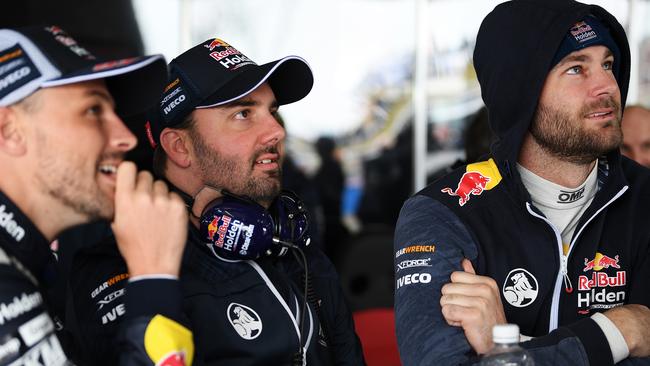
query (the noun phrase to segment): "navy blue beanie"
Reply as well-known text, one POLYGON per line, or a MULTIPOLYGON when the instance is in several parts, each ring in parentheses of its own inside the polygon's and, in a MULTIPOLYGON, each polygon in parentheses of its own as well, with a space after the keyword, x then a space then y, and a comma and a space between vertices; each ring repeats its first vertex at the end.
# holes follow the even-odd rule
POLYGON ((620 61, 620 51, 616 43, 612 37, 608 28, 599 20, 595 17, 590 15, 583 20, 575 24, 567 33, 555 54, 551 64, 551 68, 558 64, 563 58, 572 52, 596 45, 602 45, 608 47, 614 57, 614 63, 613 67, 615 76, 618 76, 618 64, 620 61))

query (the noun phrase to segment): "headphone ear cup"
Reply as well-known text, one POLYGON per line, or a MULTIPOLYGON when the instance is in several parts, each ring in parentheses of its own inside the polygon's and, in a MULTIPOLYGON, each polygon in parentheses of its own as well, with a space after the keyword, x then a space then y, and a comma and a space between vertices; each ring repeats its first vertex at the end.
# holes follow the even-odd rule
POLYGON ((275 234, 280 240, 292 243, 292 244, 303 247, 309 244, 310 239, 308 231, 309 229, 309 214, 301 200, 292 191, 283 191, 274 202, 270 210, 276 224, 276 230, 275 234))
POLYGON ((275 226, 272 216, 261 206, 249 201, 240 199, 231 195, 225 195, 207 205, 200 218, 200 233, 201 237, 217 255, 227 259, 254 259, 266 254, 273 245, 273 238, 275 226))

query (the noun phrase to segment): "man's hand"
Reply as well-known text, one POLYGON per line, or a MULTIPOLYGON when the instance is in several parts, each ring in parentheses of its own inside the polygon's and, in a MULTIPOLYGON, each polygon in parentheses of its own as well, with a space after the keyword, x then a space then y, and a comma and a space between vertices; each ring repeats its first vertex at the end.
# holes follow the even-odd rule
POLYGON ((479 354, 485 353, 493 347, 492 336, 492 329, 495 324, 504 324, 506 321, 498 287, 493 279, 489 277, 476 275, 471 262, 464 258, 461 264, 464 272, 459 271, 451 273, 451 283, 445 284, 442 288, 442 296, 440 301, 442 308, 442 313, 448 323, 453 326, 459 326, 463 328, 466 338, 474 350, 479 354))
POLYGON ((115 215, 112 227, 117 240, 118 247, 127 264, 131 276, 151 274, 165 274, 178 276, 180 268, 181 259, 187 236, 187 211, 181 198, 176 193, 170 193, 165 183, 161 181, 154 181, 152 176, 149 172, 143 171, 137 174, 137 167, 131 162, 123 162, 118 166, 115 195, 115 215))
POLYGON ((629 357, 650 357, 650 309, 644 305, 632 304, 628 304, 613 308, 603 313, 606 316, 612 321, 622 334, 627 344, 630 353, 629 357))

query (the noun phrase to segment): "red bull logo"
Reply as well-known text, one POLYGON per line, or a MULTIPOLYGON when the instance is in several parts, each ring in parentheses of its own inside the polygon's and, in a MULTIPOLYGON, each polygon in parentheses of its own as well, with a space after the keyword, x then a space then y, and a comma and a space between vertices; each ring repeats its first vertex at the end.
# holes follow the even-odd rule
POLYGON ((162 359, 157 363, 156 362, 156 366, 186 366, 184 354, 180 352, 171 352, 171 353, 162 359))
POLYGON ((616 276, 610 277, 606 273, 602 272, 592 272, 591 278, 584 275, 578 276, 578 291, 585 291, 589 290, 593 288, 602 287, 621 287, 626 285, 626 271, 617 271, 616 276))
POLYGON ((212 40, 210 44, 204 46, 207 48, 211 51, 215 48, 218 47, 227 47, 231 46, 227 43, 217 38, 216 38, 212 40))
POLYGON ((613 267, 612 268, 620 269, 619 263, 619 256, 617 255, 613 258, 610 257, 599 252, 597 252, 594 259, 590 260, 586 257, 584 261, 585 266, 583 272, 589 271, 590 270, 599 271, 605 268, 613 267))
POLYGON ((570 31, 573 36, 577 36, 581 33, 592 30, 591 26, 586 23, 583 21, 577 23, 572 27, 570 31))
POLYGON ((583 21, 577 23, 571 28, 570 32, 577 42, 581 43, 597 37, 596 33, 591 26, 583 21))
POLYGON ((462 206, 471 198, 471 195, 480 195, 485 189, 487 184, 490 180, 490 178, 485 176, 478 172, 470 171, 464 173, 455 191, 450 188, 444 188, 440 191, 448 194, 451 196, 459 196, 459 205, 462 206))
POLYGON ((214 236, 217 232, 218 228, 218 222, 220 218, 220 216, 214 216, 213 220, 209 223, 207 228, 208 232, 208 239, 213 242, 214 236))

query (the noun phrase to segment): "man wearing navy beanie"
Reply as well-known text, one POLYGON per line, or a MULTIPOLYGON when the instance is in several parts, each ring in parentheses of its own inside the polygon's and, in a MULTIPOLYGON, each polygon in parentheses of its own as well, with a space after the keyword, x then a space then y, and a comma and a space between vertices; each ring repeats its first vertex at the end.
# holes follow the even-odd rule
POLYGON ((514 0, 500 4, 484 19, 477 37, 474 60, 484 102, 488 108, 490 128, 499 137, 485 161, 463 166, 417 193, 405 203, 398 220, 395 237, 395 293, 396 331, 403 365, 446 365, 471 364, 492 347, 492 326, 509 322, 519 325, 521 345, 529 351, 537 365, 609 365, 621 362, 650 365, 650 228, 648 220, 650 173, 619 153, 622 136, 620 123, 628 89, 630 69, 630 52, 625 33, 618 21, 603 8, 570 0, 514 0))

